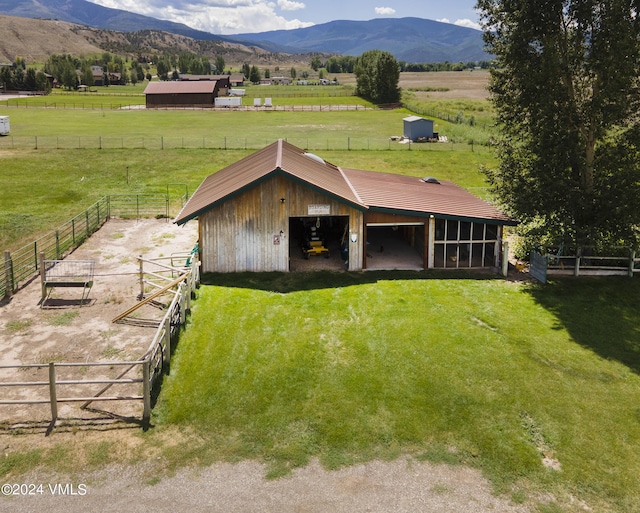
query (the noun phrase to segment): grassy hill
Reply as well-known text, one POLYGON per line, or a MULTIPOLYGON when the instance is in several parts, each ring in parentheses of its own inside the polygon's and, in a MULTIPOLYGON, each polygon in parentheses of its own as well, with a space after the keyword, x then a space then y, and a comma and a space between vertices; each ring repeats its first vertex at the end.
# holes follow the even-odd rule
POLYGON ((43 62, 52 54, 69 54, 77 56, 107 52, 134 57, 140 54, 147 54, 184 51, 208 57, 212 62, 217 55, 222 55, 228 64, 241 64, 246 61, 257 65, 266 64, 277 66, 308 65, 309 57, 304 55, 274 54, 255 47, 251 47, 219 40, 199 40, 189 37, 156 30, 143 30, 135 32, 124 32, 100 29, 58 20, 46 20, 0 15, 0 34, 12 36, 0 38, 0 62, 14 62, 16 57, 23 57, 28 63, 43 62))

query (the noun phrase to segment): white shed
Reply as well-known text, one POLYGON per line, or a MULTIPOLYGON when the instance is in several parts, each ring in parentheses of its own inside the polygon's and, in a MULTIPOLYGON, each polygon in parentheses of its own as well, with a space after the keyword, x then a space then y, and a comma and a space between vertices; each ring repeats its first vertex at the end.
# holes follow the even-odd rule
POLYGON ((418 140, 420 138, 430 138, 434 137, 434 121, 417 116, 410 116, 403 119, 404 123, 404 137, 414 141, 418 140))
POLYGON ((0 135, 8 135, 10 131, 10 120, 9 116, 0 116, 0 135))

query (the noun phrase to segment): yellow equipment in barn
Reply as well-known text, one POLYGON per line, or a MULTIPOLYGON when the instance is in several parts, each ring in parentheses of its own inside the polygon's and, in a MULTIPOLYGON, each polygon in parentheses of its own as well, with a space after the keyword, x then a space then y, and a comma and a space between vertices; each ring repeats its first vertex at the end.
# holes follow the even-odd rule
POLYGON ((317 226, 311 225, 308 233, 305 239, 302 249, 303 255, 305 259, 308 259, 310 255, 324 255, 326 259, 330 257, 330 252, 320 234, 317 226))

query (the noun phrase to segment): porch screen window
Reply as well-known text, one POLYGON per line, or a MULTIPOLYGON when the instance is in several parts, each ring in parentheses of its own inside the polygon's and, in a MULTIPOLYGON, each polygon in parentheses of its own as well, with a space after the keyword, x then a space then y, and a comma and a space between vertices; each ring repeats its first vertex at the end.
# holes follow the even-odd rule
POLYGON ((496 265, 496 257, 499 246, 498 233, 498 225, 453 220, 435 219, 434 254, 434 268, 474 268, 491 267, 496 265))

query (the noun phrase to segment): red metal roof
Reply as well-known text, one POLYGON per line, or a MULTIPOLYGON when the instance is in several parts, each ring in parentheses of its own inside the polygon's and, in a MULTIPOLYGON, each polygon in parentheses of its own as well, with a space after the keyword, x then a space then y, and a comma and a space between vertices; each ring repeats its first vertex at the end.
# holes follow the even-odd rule
POLYGON ((183 224, 240 191, 271 174, 282 173, 305 183, 356 207, 364 209, 373 208, 405 213, 409 215, 435 215, 492 221, 502 224, 515 224, 504 213, 477 197, 451 182, 427 183, 420 178, 393 174, 340 168, 284 141, 279 140, 206 178, 173 222, 183 224))
POLYGON ((282 140, 278 141, 207 177, 186 204, 175 220, 179 225, 184 223, 237 192, 272 174, 282 173, 305 183, 312 187, 317 188, 356 207, 366 208, 355 193, 338 167, 313 157, 296 147, 282 140))
POLYGON ((479 219, 490 221, 497 221, 507 224, 514 224, 511 219, 493 206, 450 181, 439 181, 439 183, 429 183, 418 177, 393 174, 349 169, 343 169, 344 174, 351 183, 362 200, 368 207, 405 212, 409 215, 413 213, 452 217, 479 219))
POLYGON ((193 94, 212 93, 215 91, 216 81, 162 81, 160 82, 149 82, 144 92, 145 95, 164 94, 193 94))

